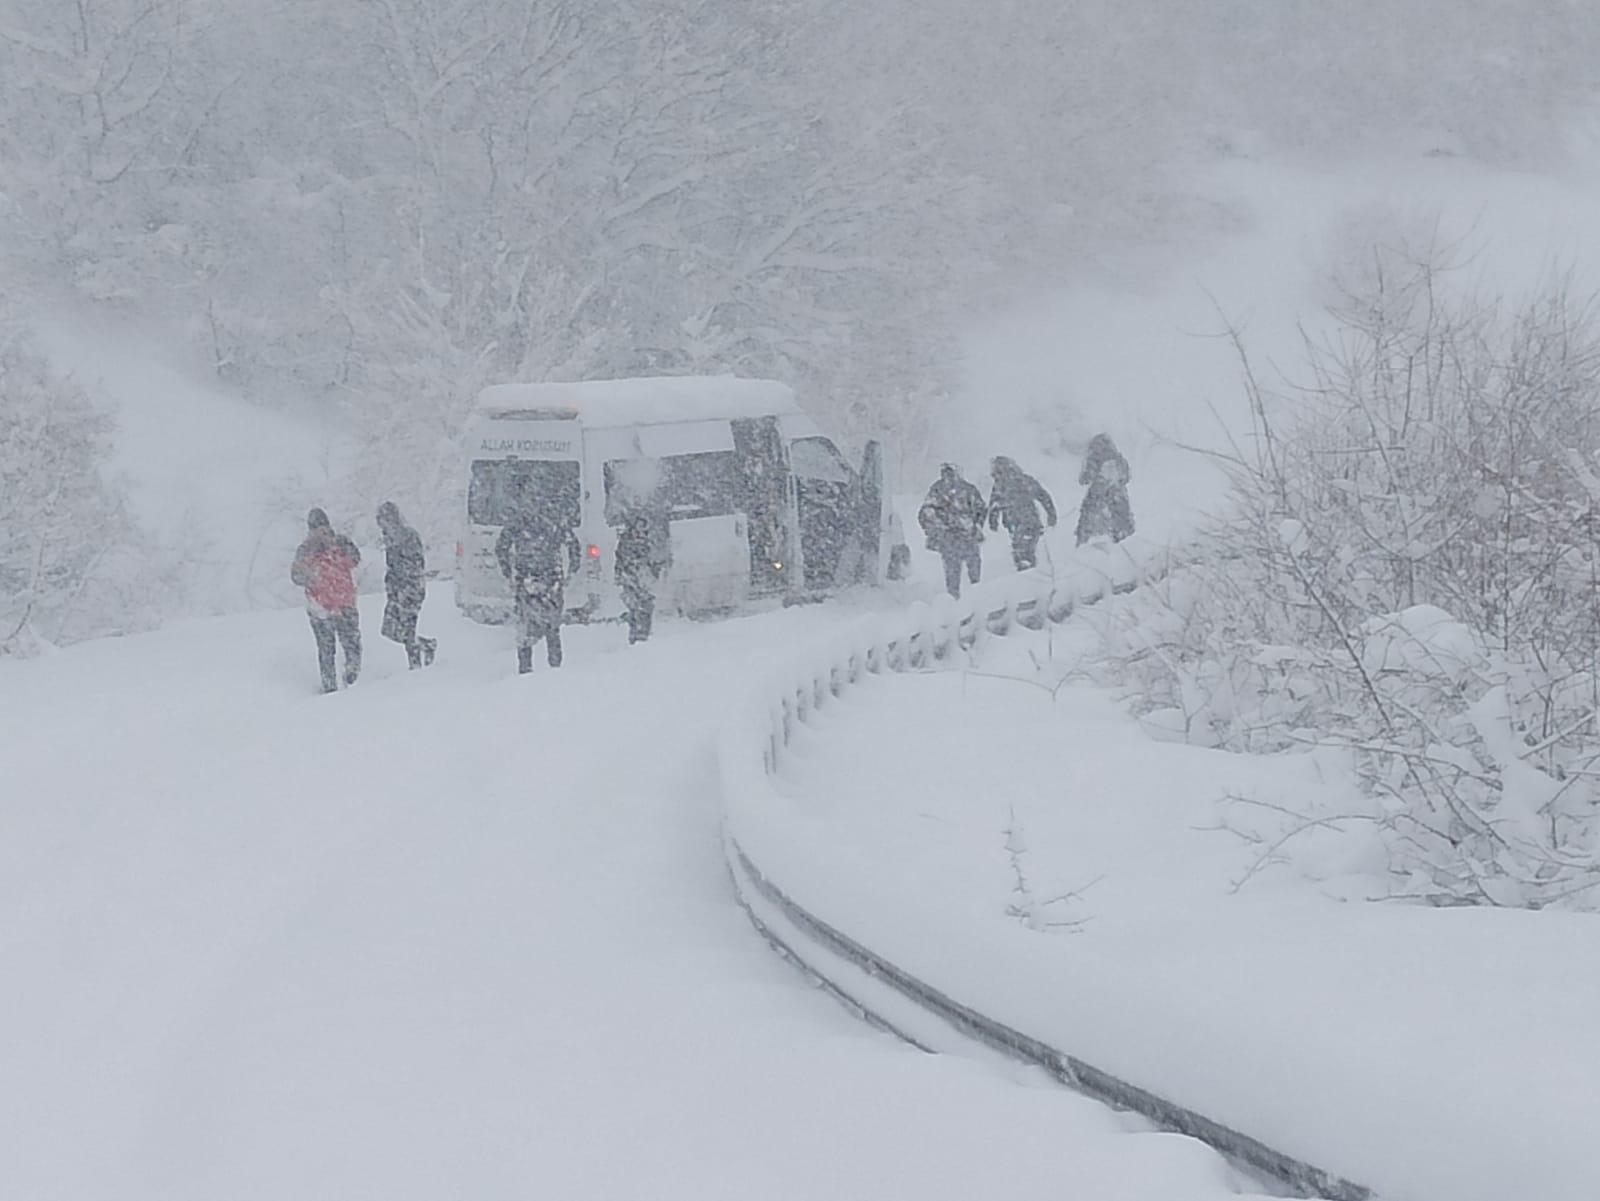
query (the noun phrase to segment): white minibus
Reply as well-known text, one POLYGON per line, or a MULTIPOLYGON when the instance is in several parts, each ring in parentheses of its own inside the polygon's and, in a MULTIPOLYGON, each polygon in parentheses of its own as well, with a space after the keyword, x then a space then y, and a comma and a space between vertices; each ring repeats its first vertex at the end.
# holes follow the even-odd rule
POLYGON ((568 621, 611 619, 623 610, 612 564, 619 527, 630 506, 648 503, 667 518, 672 563, 658 589, 658 607, 685 613, 732 610, 759 597, 812 598, 851 585, 901 576, 908 556, 883 478, 883 456, 877 442, 868 443, 860 466, 852 465, 799 407, 789 387, 774 381, 725 377, 659 377, 586 382, 494 385, 480 393, 465 430, 465 530, 457 546, 456 601, 465 614, 482 622, 505 622, 512 612, 509 590, 495 557, 496 540, 521 496, 530 495, 576 530, 583 564, 567 587, 568 621))

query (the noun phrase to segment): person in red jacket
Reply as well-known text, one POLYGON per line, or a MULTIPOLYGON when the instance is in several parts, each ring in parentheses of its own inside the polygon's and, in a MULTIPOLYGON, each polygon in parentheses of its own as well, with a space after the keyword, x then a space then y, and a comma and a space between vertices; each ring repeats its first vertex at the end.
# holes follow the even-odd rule
POLYGON ((347 688, 357 680, 361 663, 361 645, 356 587, 352 573, 360 561, 360 552, 349 538, 335 533, 324 510, 312 507, 307 517, 308 535, 298 548, 290 573, 292 582, 304 588, 307 611, 316 641, 323 693, 334 692, 338 687, 335 665, 336 638, 344 652, 344 681, 347 688))

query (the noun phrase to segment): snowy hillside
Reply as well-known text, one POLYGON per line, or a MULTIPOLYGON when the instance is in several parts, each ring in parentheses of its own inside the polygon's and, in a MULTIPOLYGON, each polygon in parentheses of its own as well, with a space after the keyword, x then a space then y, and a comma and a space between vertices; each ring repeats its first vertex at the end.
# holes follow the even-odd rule
POLYGON ((349 466, 349 439, 330 416, 321 422, 253 404, 180 364, 161 343, 163 332, 78 315, 48 316, 33 323, 37 337, 57 370, 80 385, 115 421, 114 450, 107 469, 128 482, 134 519, 178 563, 180 593, 174 608, 188 614, 222 613, 292 602, 296 592, 288 583, 286 565, 304 531, 304 513, 313 504, 327 504, 349 466))
POLYGON ((1134 465, 1133 501, 1154 536, 1177 535, 1219 502, 1219 481, 1199 457, 1179 447, 1217 448, 1246 427, 1241 365, 1224 332, 1235 325, 1262 376, 1307 382, 1302 331, 1321 332, 1340 285, 1359 289, 1370 278, 1376 247, 1438 252, 1460 268, 1448 273, 1449 286, 1489 297, 1522 297, 1565 277, 1580 297, 1600 289, 1600 151, 1580 146, 1561 170, 1511 172, 1453 156, 1359 158, 1332 164, 1268 157, 1197 168, 1184 181, 1198 199, 1231 217, 1224 227, 1194 240, 1126 246, 1102 255, 1080 282, 975 323, 968 337, 962 412, 946 428, 941 446, 980 474, 991 454, 1013 454, 1061 494, 1072 496, 1081 449, 1095 431, 1110 431, 1134 465))

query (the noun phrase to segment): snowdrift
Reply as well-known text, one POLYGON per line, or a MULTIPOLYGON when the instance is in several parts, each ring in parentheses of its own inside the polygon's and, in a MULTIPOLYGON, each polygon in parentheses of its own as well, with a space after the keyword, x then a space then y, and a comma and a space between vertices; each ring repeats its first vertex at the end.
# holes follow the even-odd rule
MULTIPOLYGON (((1600 1045, 1574 1016, 1600 997, 1595 976, 1561 947, 1589 946, 1597 934, 1574 915, 1436 911, 1335 903, 1309 889, 1281 889, 1243 904, 1163 883, 1184 876, 1198 836, 1162 800, 1225 776, 1295 788, 1318 786, 1306 759, 1291 779, 1280 762, 1147 743, 1135 722, 1089 691, 1056 710, 1035 691, 946 670, 929 679, 889 675, 965 658, 959 649, 1021 623, 1016 598, 1032 584, 1036 613, 1059 617, 1108 588, 1106 567, 1079 563, 1067 581, 1008 579, 964 605, 868 623, 797 664, 727 724, 721 745, 729 867, 766 934, 884 1023, 926 1046, 948 1025, 1041 1065, 1061 1079, 1168 1128, 1196 1135, 1303 1196, 1497 1200, 1517 1196, 1586 1201, 1600 1183, 1584 1134, 1600 1110, 1592 1070, 1600 1045), (1112 801, 1151 793, 1149 828, 1171 827, 1166 843, 1144 848, 1140 891, 1115 880, 1090 895, 1107 909, 1087 937, 1044 938, 990 904, 1009 885, 999 841, 1008 791, 1022 798, 1045 781, 1112 801), (1548 986, 1548 1027, 1520 1020, 1512 979, 1548 986), (1040 761, 1023 774, 1008 769, 1030 756, 1040 761)), ((1103 871, 1092 816, 1045 831, 1069 851, 1070 869, 1035 860, 1041 895, 1103 871)), ((987 645, 1019 659, 1042 650, 1042 633, 987 645)), ((1159 566, 1131 547, 1124 580, 1159 566)))
POLYGON ((730 721, 719 743, 725 810, 725 846, 734 883, 754 925, 776 947, 873 1024, 895 1032, 918 1047, 925 1045, 893 1011, 903 1008, 867 977, 984 1043, 1042 1067, 1058 1079, 1108 1104, 1140 1114, 1163 1129, 1199 1138, 1230 1158, 1301 1195, 1345 1201, 1365 1201, 1370 1191, 1117 1076, 992 1017, 921 980, 798 903, 759 863, 778 864, 779 879, 798 878, 814 885, 827 871, 795 861, 780 838, 773 837, 764 807, 781 803, 770 781, 800 723, 850 685, 874 673, 931 668, 987 636, 1008 634, 1014 626, 1037 629, 1066 620, 1080 606, 1132 588, 1162 561, 1158 551, 1145 541, 1081 549, 1065 573, 1026 572, 975 588, 962 603, 944 597, 934 604, 916 604, 902 620, 874 618, 772 686, 743 716, 730 721), (815 953, 843 964, 818 968, 815 953), (808 939, 812 954, 795 944, 808 939))

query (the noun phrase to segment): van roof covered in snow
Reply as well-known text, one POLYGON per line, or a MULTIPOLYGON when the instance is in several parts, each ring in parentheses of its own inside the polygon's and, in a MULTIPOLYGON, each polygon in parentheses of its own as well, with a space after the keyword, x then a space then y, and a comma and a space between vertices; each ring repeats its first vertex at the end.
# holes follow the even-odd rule
POLYGON ((591 428, 762 416, 798 412, 792 389, 778 381, 727 376, 681 376, 677 377, 644 377, 598 381, 502 384, 485 387, 475 403, 478 416, 554 420, 575 418, 591 428))

